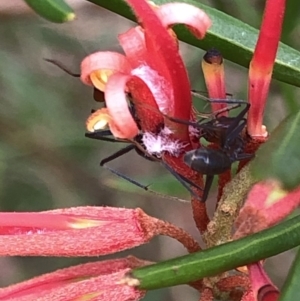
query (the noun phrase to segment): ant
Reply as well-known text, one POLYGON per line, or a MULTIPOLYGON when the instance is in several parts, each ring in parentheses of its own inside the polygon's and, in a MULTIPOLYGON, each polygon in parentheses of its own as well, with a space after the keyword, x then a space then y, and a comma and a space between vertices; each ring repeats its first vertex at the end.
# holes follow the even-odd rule
MULTIPOLYGON (((249 111, 250 105, 248 102, 240 100, 228 99, 207 99, 211 102, 222 103, 233 103, 239 105, 245 105, 245 108, 235 117, 219 116, 221 113, 217 113, 214 118, 206 122, 202 122, 203 119, 197 122, 184 121, 169 117, 170 120, 181 123, 190 125, 200 130, 200 137, 204 138, 209 142, 217 143, 221 147, 218 149, 213 149, 201 146, 200 148, 189 151, 184 155, 184 162, 194 170, 206 175, 206 179, 203 193, 201 201, 205 202, 212 184, 214 176, 229 170, 234 162, 252 158, 252 154, 243 153, 244 145, 244 141, 241 134, 246 125, 246 121, 245 114, 249 111)), ((227 109, 231 111, 232 107, 227 109)))
MULTIPOLYGON (((202 188, 191 181, 185 177, 179 174, 172 169, 169 165, 159 158, 155 156, 148 153, 142 142, 143 134, 138 134, 133 140, 121 139, 115 139, 112 134, 110 130, 101 130, 91 133, 85 133, 86 137, 99 140, 113 142, 130 143, 130 144, 107 157, 101 160, 100 165, 104 167, 116 175, 145 190, 149 190, 148 186, 145 186, 114 170, 105 165, 107 163, 131 151, 131 150, 135 150, 137 154, 148 160, 153 161, 158 161, 190 192, 197 198, 199 198, 195 193, 189 186, 192 186, 198 189, 203 190, 202 188)), ((68 74, 74 77, 80 77, 80 74, 73 72, 69 70, 61 63, 55 60, 51 59, 46 59, 44 60, 55 65, 64 71, 68 74)), ((140 130, 141 130, 138 119, 136 115, 134 104, 131 100, 131 96, 128 92, 128 99, 129 107, 130 111, 140 130)), ((93 96, 95 101, 104 103, 104 107, 105 105, 104 92, 94 88, 93 96)), ((95 112, 93 109, 91 113, 95 112)), ((161 130, 162 127, 157 130, 161 130)))
MULTIPOLYGON (((153 162, 159 162, 180 182, 188 191, 194 195, 194 197, 199 198, 195 193, 189 186, 192 186, 198 189, 203 190, 203 188, 197 185, 184 176, 178 173, 160 158, 154 155, 149 154, 146 149, 143 143, 143 134, 141 133, 136 136, 133 140, 125 139, 115 139, 112 134, 110 130, 100 130, 92 133, 85 133, 85 136, 89 138, 105 141, 126 143, 130 143, 130 144, 121 149, 117 151, 111 155, 101 160, 100 166, 104 167, 116 175, 120 177, 145 190, 149 190, 148 187, 141 184, 131 179, 108 167, 106 164, 131 151, 131 150, 135 150, 137 154, 146 159, 153 162)), ((140 129, 139 123, 135 115, 135 109, 134 105, 130 99, 130 94, 129 97, 129 105, 130 111, 137 124, 140 129)))
MULTIPOLYGON (((107 168, 113 173, 146 190, 149 188, 131 179, 104 165, 109 162, 133 150, 146 159, 152 161, 158 161, 189 191, 198 198, 193 191, 186 183, 203 191, 201 202, 205 202, 212 184, 214 176, 220 174, 229 169, 234 162, 252 158, 252 154, 243 153, 244 143, 241 134, 246 124, 245 116, 251 105, 244 101, 229 99, 209 99, 192 90, 192 95, 202 98, 210 102, 225 103, 227 104, 232 103, 236 106, 229 107, 216 113, 213 119, 206 122, 202 122, 207 116, 195 122, 180 120, 172 117, 164 116, 173 121, 190 125, 200 130, 200 137, 204 138, 209 142, 219 143, 220 149, 212 149, 201 146, 200 148, 187 152, 184 156, 184 162, 194 170, 206 175, 206 180, 204 190, 200 187, 183 176, 177 173, 168 165, 159 158, 148 153, 142 143, 142 134, 138 134, 133 140, 121 140, 113 138, 112 133, 108 130, 103 130, 85 134, 86 137, 99 140, 114 142, 132 143, 106 158, 101 160, 100 165, 107 168), (245 108, 235 117, 219 116, 222 112, 230 110, 245 103, 245 108)), ((80 74, 76 74, 71 72, 58 62, 50 59, 45 60, 54 64, 69 74, 75 77, 80 77, 80 74)), ((103 103, 104 99, 103 92, 94 89, 94 99, 103 103)), ((133 103, 130 100, 129 94, 129 107, 134 118, 138 124, 133 103)))

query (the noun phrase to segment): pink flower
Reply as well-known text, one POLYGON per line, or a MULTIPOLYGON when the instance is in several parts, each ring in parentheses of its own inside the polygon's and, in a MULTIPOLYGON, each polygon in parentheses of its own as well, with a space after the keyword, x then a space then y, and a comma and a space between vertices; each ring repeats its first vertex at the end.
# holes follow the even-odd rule
POLYGON ((235 224, 236 227, 235 238, 238 238, 255 233, 272 226, 280 221, 288 215, 300 205, 300 187, 296 188, 290 192, 282 189, 280 184, 276 181, 269 180, 257 183, 253 186, 248 194, 246 201, 237 218, 235 224))
MULTIPOLYGON (((182 3, 172 3, 159 6, 150 6, 146 1, 130 0, 129 3, 137 15, 142 26, 135 27, 123 34, 119 35, 119 41, 126 55, 109 52, 97 52, 85 58, 81 65, 81 79, 85 84, 92 85, 105 93, 106 108, 97 111, 88 118, 87 129, 91 132, 101 129, 108 125, 114 137, 133 140, 139 134, 139 126, 142 134, 143 151, 154 158, 160 158, 169 165, 178 173, 201 186, 203 177, 189 168, 183 161, 183 156, 186 151, 199 146, 199 139, 195 139, 195 134, 189 132, 188 125, 171 121, 169 117, 173 117, 183 120, 193 119, 190 85, 186 69, 179 53, 176 36, 170 28, 173 24, 184 23, 197 37, 202 38, 209 27, 211 22, 207 15, 199 9, 188 4, 182 3), (129 109, 127 99, 129 94, 137 118, 134 119, 129 109)), ((205 216, 202 220, 206 220, 205 216)))
POLYGON ((147 242, 156 234, 148 230, 143 223, 146 216, 141 209, 126 209, 106 207, 76 207, 78 208, 61 209, 37 213, 0 213, 0 255, 37 255, 42 254, 50 256, 91 256, 108 254, 134 247, 147 242))
POLYGON ((251 282, 251 292, 254 297, 254 300, 265 301, 277 301, 279 297, 279 292, 278 290, 273 284, 264 271, 261 263, 255 263, 248 266, 249 274, 251 282))
POLYGON ((132 301, 143 299, 146 291, 141 291, 133 287, 122 284, 122 279, 131 269, 144 266, 151 263, 144 261, 131 256, 126 258, 109 260, 105 261, 88 263, 56 271, 52 273, 46 274, 32 279, 0 290, 0 301, 43 301, 90 300, 105 301, 109 300, 132 301))
POLYGON ((44 212, 36 213, 29 212, 21 213, 0 213, 0 256, 8 255, 12 256, 17 255, 30 256, 34 255, 61 256, 96 256, 114 253, 141 245, 147 243, 156 235, 167 235, 176 238, 183 243, 186 244, 191 252, 199 249, 199 247, 188 234, 179 228, 155 218, 148 216, 140 209, 127 209, 107 207, 73 207, 75 208, 53 210, 44 212))
MULTIPOLYGON (((145 1, 127 0, 139 17, 143 27, 136 27, 119 36, 119 41, 126 55, 109 52, 97 52, 85 58, 81 65, 81 78, 84 83, 95 86, 99 90, 104 91, 108 114, 111 116, 110 129, 117 138, 134 138, 138 132, 138 128, 128 108, 126 97, 126 92, 130 92, 140 121, 140 125, 143 131, 157 133, 163 123, 171 125, 175 136, 189 142, 188 126, 176 123, 172 123, 167 119, 163 119, 163 114, 189 121, 191 114, 191 99, 190 86, 186 70, 178 51, 176 37, 167 28, 176 23, 184 23, 189 26, 198 37, 203 37, 211 22, 204 12, 190 5, 182 3, 165 4, 159 7, 150 7, 145 1)), ((99 121, 97 120, 95 129, 99 129, 99 121)))
MULTIPOLYGON (((108 51, 94 53, 83 60, 81 66, 81 79, 85 84, 94 86, 98 91, 104 91, 106 107, 99 110, 92 114, 87 121, 87 129, 91 132, 103 129, 107 124, 114 136, 137 144, 136 137, 142 132, 145 152, 154 158, 168 163, 180 174, 194 182, 202 184, 200 175, 189 168, 182 160, 185 151, 199 147, 199 135, 189 131, 188 125, 172 121, 172 117, 183 120, 194 120, 189 79, 182 59, 179 54, 176 36, 170 28, 174 23, 184 23, 197 37, 202 38, 211 24, 210 20, 204 12, 190 5, 183 3, 173 3, 160 6, 150 6, 145 0, 126 0, 138 17, 140 25, 118 36, 125 55, 108 51), (128 96, 132 107, 128 106, 128 96)), ((186 232, 175 226, 147 215, 140 209, 127 209, 104 207, 81 207, 77 208, 61 209, 37 213, 0 213, 0 255, 91 256, 109 254, 135 247, 148 242, 156 235, 165 235, 175 238, 185 246, 190 253, 200 250, 198 243, 186 232)), ((113 260, 87 264, 58 271, 0 290, 0 301, 58 300, 140 300, 146 293, 123 283, 123 277, 134 268, 149 264, 131 257, 126 259, 113 260)), ((268 1, 266 6, 265 17, 257 47, 250 67, 249 78, 249 100, 251 104, 248 121, 248 131, 252 137, 266 138, 267 133, 262 125, 263 109, 268 89, 279 38, 285 2, 281 0, 268 1), (267 43, 271 49, 267 55, 266 47, 267 43)), ((299 188, 288 195, 271 182, 257 184, 252 190, 237 222, 236 238, 260 230, 273 224, 289 211, 283 211, 283 202, 287 196, 293 200, 293 208, 299 204, 299 188), (250 230, 246 229, 249 219, 251 224, 250 230)), ((249 265, 251 290, 247 290, 242 299, 244 301, 256 300, 273 301, 277 300, 278 292, 267 277, 259 263, 249 265)), ((214 54, 203 62, 203 69, 210 98, 226 98, 222 57, 214 54)), ((227 292, 240 284, 245 289, 249 288, 248 279, 235 275, 230 279, 222 279, 215 285, 227 292)), ((205 231, 208 220, 204 205, 197 200, 193 204, 195 221, 200 231, 205 231)), ((214 291, 210 284, 206 287, 205 282, 199 281, 198 288, 203 291, 202 300, 212 300, 214 291)), ((224 106, 212 105, 214 112, 224 106)))

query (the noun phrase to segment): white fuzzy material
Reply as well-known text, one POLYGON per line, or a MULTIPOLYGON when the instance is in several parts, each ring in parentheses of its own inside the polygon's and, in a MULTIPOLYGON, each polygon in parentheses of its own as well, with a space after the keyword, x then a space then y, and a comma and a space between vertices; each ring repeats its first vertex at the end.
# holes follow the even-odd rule
POLYGON ((136 76, 143 80, 148 87, 152 94, 158 106, 160 111, 165 114, 173 110, 174 99, 173 95, 173 91, 168 82, 154 70, 147 65, 141 65, 133 70, 132 69, 131 74, 136 76))
POLYGON ((195 127, 190 125, 189 128, 189 132, 190 136, 197 137, 201 136, 200 135, 200 131, 199 129, 195 127))
POLYGON ((176 157, 180 154, 182 150, 186 145, 186 143, 182 143, 181 141, 172 139, 169 134, 172 133, 170 129, 166 128, 164 128, 158 135, 148 132, 144 132, 142 140, 144 145, 148 153, 155 156, 159 157, 161 156, 163 152, 167 152, 176 157))

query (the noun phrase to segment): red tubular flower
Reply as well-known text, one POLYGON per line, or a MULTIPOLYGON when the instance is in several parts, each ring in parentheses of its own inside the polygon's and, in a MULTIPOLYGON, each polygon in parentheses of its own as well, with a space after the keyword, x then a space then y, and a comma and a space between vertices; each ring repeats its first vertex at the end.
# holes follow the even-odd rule
POLYGON ((64 256, 95 256, 114 253, 146 243, 157 233, 149 228, 149 217, 140 209, 126 209, 107 207, 76 207, 78 208, 61 209, 37 213, 0 213, 0 252, 1 256, 10 255, 20 255, 24 256, 33 255, 64 256))
MULTIPOLYGON (((258 288, 260 288, 259 292, 253 292, 253 290, 249 289, 250 290, 246 291, 242 297, 241 301, 277 301, 279 298, 279 293, 277 289, 272 285, 266 284, 264 287, 263 285, 258 288)), ((254 282, 258 282, 256 281, 254 280, 254 282)))
POLYGON ((107 207, 75 207, 77 208, 61 209, 37 213, 0 213, 0 256, 8 255, 12 256, 16 255, 27 256, 39 255, 50 256, 96 256, 115 253, 124 250, 135 247, 148 242, 156 235, 166 235, 174 238, 183 243, 191 253, 200 249, 199 245, 183 230, 168 223, 147 215, 140 209, 126 209, 107 207))
MULTIPOLYGON (((215 99, 226 99, 225 75, 224 68, 223 58, 220 52, 213 48, 207 52, 204 56, 202 62, 202 68, 208 93, 210 98, 215 99)), ((212 109, 214 112, 226 107, 226 103, 212 103, 212 109)), ((221 114, 223 115, 227 115, 227 111, 221 114)))
POLYGON ((248 195, 246 201, 237 218, 235 224, 237 230, 234 236, 236 239, 265 229, 277 223, 287 216, 300 205, 300 188, 297 188, 290 192, 283 190, 278 182, 274 181, 266 181, 264 182, 259 182, 253 186, 248 195))
POLYGON ((140 260, 132 256, 126 258, 109 260, 100 262, 96 262, 84 264, 56 271, 52 273, 46 274, 18 284, 10 286, 6 288, 0 289, 0 300, 3 301, 53 301, 82 300, 91 301, 95 300, 100 301, 114 300, 133 301, 142 299, 145 295, 145 291, 140 291, 133 287, 127 285, 121 284, 121 280, 131 269, 144 266, 150 264, 150 262, 140 260))
MULTIPOLYGON (((84 83, 93 85, 104 92, 107 110, 94 113, 95 119, 89 119, 88 129, 96 130, 107 124, 115 137, 134 140, 138 133, 138 127, 135 122, 138 121, 142 138, 143 148, 146 153, 162 160, 171 166, 173 170, 193 182, 202 185, 202 176, 188 167, 183 161, 182 157, 186 151, 199 146, 199 139, 195 139, 195 134, 189 132, 188 125, 171 121, 168 117, 173 117, 183 120, 190 120, 193 115, 192 108, 190 85, 187 73, 182 59, 178 51, 177 39, 169 27, 176 23, 184 23, 197 37, 202 38, 211 24, 210 18, 201 10, 186 3, 172 3, 152 8, 146 1, 136 0, 127 0, 136 14, 141 26, 134 28, 119 36, 119 41, 124 51, 126 56, 118 54, 110 59, 106 58, 108 53, 99 52, 85 58, 81 65, 81 78, 84 83), (129 112, 127 98, 129 94, 135 113, 135 120, 129 112), (104 115, 104 121, 97 118, 104 115)), ((201 215, 199 219, 202 224, 199 228, 204 229, 208 220, 205 208, 205 204, 201 204, 201 215)))
POLYGON ((254 300, 263 301, 277 301, 279 297, 279 292, 278 290, 271 281, 265 272, 261 264, 262 263, 255 263, 248 266, 248 269, 251 282, 251 287, 252 293, 254 297, 254 300))
POLYGON ((191 114, 191 99, 190 86, 186 70, 177 48, 177 42, 173 35, 166 29, 175 23, 185 23, 199 37, 203 37, 211 22, 204 12, 190 5, 182 3, 172 3, 153 8, 143 1, 135 0, 127 0, 136 13, 142 26, 130 30, 126 33, 119 36, 119 41, 125 52, 126 56, 105 52, 96 53, 84 59, 81 66, 81 78, 84 83, 93 85, 100 90, 105 90, 105 98, 108 111, 116 127, 121 132, 117 132, 111 128, 114 135, 119 138, 133 138, 137 135, 138 129, 129 111, 126 99, 126 92, 131 92, 142 130, 156 133, 163 123, 171 124, 174 136, 189 143, 189 137, 188 126, 177 123, 171 123, 168 119, 164 120, 162 113, 167 115, 189 121, 191 114))
POLYGON ((251 105, 248 116, 247 130, 251 137, 266 137, 267 133, 265 128, 263 125, 263 117, 264 109, 267 98, 270 83, 272 75, 273 67, 280 38, 285 8, 285 0, 267 0, 266 3, 263 20, 255 50, 250 66, 249 73, 248 98, 251 105))

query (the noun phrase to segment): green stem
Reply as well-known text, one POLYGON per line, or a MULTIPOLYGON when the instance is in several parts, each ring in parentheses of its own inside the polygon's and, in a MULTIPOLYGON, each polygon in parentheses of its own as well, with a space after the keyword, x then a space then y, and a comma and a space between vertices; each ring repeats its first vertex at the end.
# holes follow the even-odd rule
POLYGON ((223 272, 261 260, 275 255, 300 245, 300 215, 269 229, 260 232, 244 238, 205 250, 149 266, 133 270, 131 277, 138 280, 140 284, 139 288, 145 290, 149 290, 189 283, 203 278, 213 276, 223 272))

